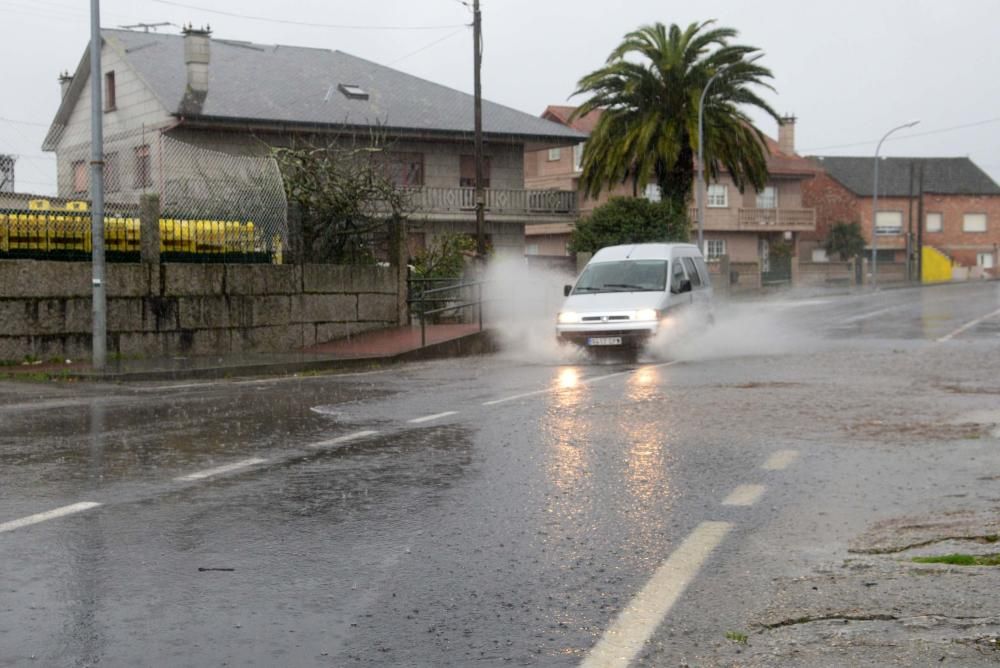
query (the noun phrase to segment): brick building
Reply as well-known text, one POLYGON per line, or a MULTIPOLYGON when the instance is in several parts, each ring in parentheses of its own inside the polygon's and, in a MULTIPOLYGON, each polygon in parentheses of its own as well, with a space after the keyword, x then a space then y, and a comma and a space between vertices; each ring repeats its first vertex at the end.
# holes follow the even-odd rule
MULTIPOLYGON (((913 249, 921 242, 947 254, 956 264, 993 276, 1000 263, 997 254, 1000 243, 1000 187, 968 158, 882 158, 879 164, 879 194, 877 223, 878 241, 877 245, 880 261, 905 263, 908 248, 913 249)), ((872 235, 872 200, 874 184, 874 157, 821 157, 812 158, 823 171, 803 186, 803 204, 817 211, 816 233, 803 235, 801 251, 819 262, 825 260, 822 246, 834 222, 860 222, 870 252, 872 235)))
MULTIPOLYGON (((728 255, 733 262, 753 264, 759 267, 765 281, 784 282, 791 280, 797 255, 796 249, 800 235, 813 232, 815 228, 815 212, 802 202, 803 187, 817 171, 813 163, 794 152, 794 117, 785 117, 778 128, 778 140, 765 136, 769 181, 763 190, 741 192, 725 170, 706 189, 705 229, 706 253, 709 257, 728 255), (780 245, 791 248, 791 257, 769 252, 780 245)), ((585 198, 580 190, 582 143, 569 148, 525 152, 525 183, 527 187, 577 191, 580 215, 584 216, 612 196, 639 196, 658 198, 658 189, 654 184, 640 191, 635 184, 624 183, 602 192, 598 198, 585 198)), ((564 255, 573 224, 566 222, 553 225, 535 225, 526 231, 527 252, 542 255, 564 255)), ((580 133, 589 135, 601 113, 597 111, 569 122, 574 107, 550 105, 541 116, 545 119, 564 124, 580 133)), ((693 208, 690 219, 697 220, 693 208)))

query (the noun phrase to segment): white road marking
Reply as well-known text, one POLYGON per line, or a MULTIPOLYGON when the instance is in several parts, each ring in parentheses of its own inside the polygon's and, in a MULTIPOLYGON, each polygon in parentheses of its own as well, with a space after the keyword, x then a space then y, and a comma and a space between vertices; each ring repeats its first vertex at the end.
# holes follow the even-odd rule
POLYGON ((766 490, 766 487, 762 485, 739 485, 722 501, 722 505, 731 506, 750 506, 756 503, 762 496, 766 490))
POLYGON ((789 466, 798 458, 799 453, 795 450, 780 450, 771 454, 762 466, 763 470, 777 471, 786 469, 789 466))
MULTIPOLYGON (((638 372, 643 369, 665 367, 671 366, 679 363, 678 359, 673 361, 655 364, 646 364, 636 369, 586 378, 579 381, 579 384, 589 384, 602 381, 606 379, 638 372)), ((483 402, 482 406, 491 406, 554 391, 562 388, 550 388, 543 389, 510 396, 499 399, 483 402)))
POLYGON ((409 423, 417 424, 431 421, 445 417, 457 414, 457 411, 447 411, 439 413, 425 416, 408 420, 409 423))
POLYGON ((491 406, 519 399, 546 393, 551 391, 550 387, 545 389, 510 396, 495 400, 484 402, 481 404, 484 406, 491 406))
POLYGON ((837 322, 838 325, 849 324, 869 319, 886 313, 911 307, 911 304, 905 304, 901 305, 897 305, 884 308, 869 312, 864 314, 858 315, 843 319, 837 322))
POLYGON ((334 438, 309 444, 307 447, 314 448, 325 448, 369 437, 377 434, 379 432, 372 430, 363 430, 334 438))
POLYGON ((1000 314, 1000 308, 998 310, 971 321, 951 332, 937 339, 936 342, 944 342, 950 340, 955 337, 973 327, 984 321, 994 317, 1000 314))
POLYGON ((636 597, 624 608, 581 664, 581 668, 601 668, 626 667, 639 653, 690 583, 695 578, 705 561, 733 527, 731 523, 710 521, 701 523, 661 565, 636 597))
POLYGON ((174 478, 178 482, 188 482, 200 480, 228 473, 267 462, 268 460, 261 458, 251 458, 213 468, 174 478))
POLYGON ((3 533, 49 520, 81 512, 101 506, 102 504, 95 502, 80 502, 37 514, 0 524, 0 533, 3 533))

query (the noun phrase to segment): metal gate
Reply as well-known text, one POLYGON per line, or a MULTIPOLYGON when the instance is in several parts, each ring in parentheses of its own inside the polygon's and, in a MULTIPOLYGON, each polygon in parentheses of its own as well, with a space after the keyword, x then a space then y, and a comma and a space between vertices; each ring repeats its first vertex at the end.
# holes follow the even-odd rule
POLYGON ((776 254, 771 253, 769 240, 762 237, 759 241, 759 254, 761 270, 761 279, 762 285, 770 285, 791 282, 791 255, 786 253, 776 254))

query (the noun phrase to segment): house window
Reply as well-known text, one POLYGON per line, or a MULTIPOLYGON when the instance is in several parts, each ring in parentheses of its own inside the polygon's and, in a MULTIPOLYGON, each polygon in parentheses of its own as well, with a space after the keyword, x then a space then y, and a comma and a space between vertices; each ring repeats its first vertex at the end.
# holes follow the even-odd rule
POLYGON ((728 190, 726 185, 722 184, 709 184, 707 192, 707 206, 713 208, 728 208, 728 190))
POLYGON ((113 70, 105 73, 104 100, 104 111, 110 111, 116 109, 116 96, 115 73, 113 70))
POLYGON ((85 161, 81 160, 72 162, 72 184, 74 193, 87 193, 89 184, 87 165, 85 161))
POLYGON ((902 233, 903 225, 903 215, 901 211, 878 211, 876 215, 876 234, 881 235, 897 235, 902 233))
POLYGON ((756 202, 756 208, 761 209, 774 209, 778 208, 778 196, 777 189, 773 186, 766 186, 765 188, 757 193, 756 202))
MULTIPOLYGON (((460 155, 460 187, 475 187, 475 158, 471 155, 460 155)), ((482 188, 490 188, 490 160, 488 156, 483 156, 483 163, 482 188)))
POLYGON ((813 263, 824 263, 829 262, 828 254, 825 248, 814 248, 811 255, 813 263))
POLYGON ((150 147, 148 144, 139 146, 134 149, 135 165, 133 187, 138 188, 144 188, 152 185, 150 159, 150 147))
POLYGON ((387 163, 384 168, 387 176, 396 186, 417 187, 424 185, 424 155, 420 153, 398 152, 386 154, 387 163))
POLYGON ((106 192, 113 193, 120 191, 121 189, 120 167, 117 152, 111 152, 104 155, 104 186, 106 192))
POLYGON ((726 254, 726 241, 721 239, 705 239, 705 245, 706 255, 708 259, 717 259, 726 254))
POLYGON ((963 215, 963 231, 978 233, 987 231, 987 218, 985 213, 968 213, 963 215))
POLYGON ((925 228, 927 233, 934 233, 941 232, 943 228, 943 215, 940 213, 926 213, 925 228))
POLYGON ((573 148, 573 163, 575 172, 582 172, 582 163, 584 147, 584 143, 582 142, 577 144, 573 148))
POLYGON ((991 252, 987 252, 983 253, 977 253, 977 265, 985 269, 992 269, 994 266, 994 254, 991 252))
POLYGON ((644 198, 652 202, 659 202, 662 198, 662 193, 658 184, 647 184, 644 190, 644 198))
POLYGON ((539 255, 539 243, 528 243, 525 247, 525 255, 539 255))
POLYGON ((561 158, 561 149, 557 147, 558 148, 552 148, 548 149, 548 153, 547 160, 551 162, 552 161, 559 161, 561 158))

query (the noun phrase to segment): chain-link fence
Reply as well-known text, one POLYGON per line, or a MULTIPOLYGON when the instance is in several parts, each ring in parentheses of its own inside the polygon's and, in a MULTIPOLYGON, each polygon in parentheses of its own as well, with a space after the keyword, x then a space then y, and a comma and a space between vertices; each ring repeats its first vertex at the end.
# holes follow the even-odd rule
MULTIPOLYGON (((108 261, 136 261, 140 246, 139 203, 143 194, 159 195, 161 259, 168 261, 280 262, 288 241, 287 206, 279 167, 263 147, 230 138, 223 134, 199 134, 195 141, 184 141, 159 131, 139 130, 106 134, 104 144, 105 244, 108 261)), ((28 257, 54 259, 86 259, 91 255, 90 208, 90 136, 71 126, 51 134, 47 143, 57 147, 57 197, 33 200, 16 207, 0 208, 0 257, 28 257), (74 143, 74 132, 82 136, 74 143)))

